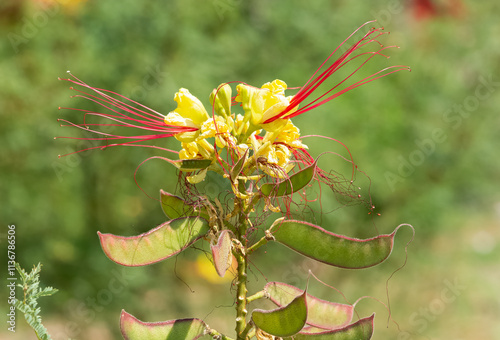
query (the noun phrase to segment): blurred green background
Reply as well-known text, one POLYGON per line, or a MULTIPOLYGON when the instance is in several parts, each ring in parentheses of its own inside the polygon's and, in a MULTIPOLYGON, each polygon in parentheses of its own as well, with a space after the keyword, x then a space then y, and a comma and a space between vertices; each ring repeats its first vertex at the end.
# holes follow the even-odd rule
MULTIPOLYGON (((3 0, 0 5, 0 110, 1 238, 1 277, 5 277, 7 225, 16 224, 16 258, 25 268, 43 262, 42 283, 61 289, 54 297, 41 299, 43 319, 54 339, 120 339, 118 321, 122 307, 142 320, 155 321, 185 317, 205 318, 210 326, 232 335, 235 315, 229 281, 221 284, 205 281, 197 268, 200 250, 190 250, 174 259, 144 268, 122 268, 108 260, 100 249, 96 231, 135 236, 165 221, 158 202, 147 197, 134 182, 134 172, 140 162, 159 153, 141 148, 115 148, 60 158, 56 156, 77 150, 76 142, 52 139, 56 136, 76 135, 72 128, 60 128, 57 117, 79 121, 77 112, 57 110, 59 106, 92 107, 89 103, 70 97, 69 83, 56 80, 68 70, 87 83, 121 93, 165 114, 176 107, 173 95, 181 87, 187 88, 208 106, 208 94, 220 83, 237 80, 256 85, 279 78, 291 86, 301 86, 332 50, 359 25, 374 18, 391 33, 384 42, 401 46, 389 52, 391 59, 374 59, 363 72, 367 75, 391 64, 411 65, 412 72, 402 72, 356 89, 294 120, 304 134, 320 134, 336 138, 348 146, 357 164, 369 177, 357 176, 363 195, 369 192, 380 216, 373 219, 362 206, 344 207, 322 217, 321 224, 329 230, 363 238, 375 233, 372 221, 381 233, 390 233, 400 222, 412 223, 417 235, 408 249, 408 263, 388 281, 392 315, 402 331, 391 321, 386 328, 387 310, 375 300, 364 300, 356 307, 362 317, 377 311, 375 339, 500 339, 500 245, 500 163, 499 159, 500 13, 497 1, 434 1, 435 8, 427 13, 413 1, 395 0, 366 2, 277 0, 141 1, 3 0)), ((382 265, 361 271, 342 270, 313 263, 276 244, 255 256, 250 277, 253 292, 272 279, 305 286, 308 268, 326 282, 341 290, 351 302, 366 294, 386 302, 387 278, 405 261, 405 245, 411 237, 410 229, 400 230, 392 257, 382 265)), ((159 189, 175 192, 175 171, 165 163, 151 160, 139 169, 136 180, 147 194, 157 198, 159 189)), ((36 339, 18 314, 16 334, 9 333, 4 321, 0 330, 1 339, 36 339)), ((313 156, 327 150, 346 154, 339 144, 309 139, 307 143, 313 156)), ((336 292, 314 281, 310 285, 312 294, 343 301, 336 292)), ((6 280, 2 280, 0 315, 7 313, 6 280)), ((324 193, 323 210, 339 206, 332 194, 324 193)), ((338 159, 323 160, 322 168, 336 168, 338 159)), ((159 141, 163 146, 178 149, 176 141, 159 141)))

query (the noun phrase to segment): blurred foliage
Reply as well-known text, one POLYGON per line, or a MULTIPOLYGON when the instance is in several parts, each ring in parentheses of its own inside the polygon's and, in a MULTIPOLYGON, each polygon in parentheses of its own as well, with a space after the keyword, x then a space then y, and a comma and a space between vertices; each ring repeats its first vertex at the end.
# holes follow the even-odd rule
MULTIPOLYGON (((362 23, 375 18, 391 33, 385 40, 402 48, 390 51, 391 59, 374 59, 363 72, 367 75, 391 64, 411 65, 412 73, 399 73, 356 89, 294 120, 303 135, 318 134, 335 138, 347 145, 362 173, 357 175, 361 194, 371 197, 381 217, 369 216, 363 206, 336 210, 322 219, 325 228, 355 236, 373 235, 372 219, 380 232, 387 232, 402 221, 414 224, 418 235, 410 256, 420 269, 433 262, 428 243, 447 231, 470 239, 465 221, 492 216, 499 201, 499 75, 500 46, 497 1, 464 2, 460 11, 450 11, 453 1, 437 1, 440 11, 422 21, 415 18, 409 2, 388 0, 368 2, 279 0, 143 1, 4 0, 0 5, 0 72, 2 84, 0 88, 1 191, 4 203, 0 205, 1 223, 17 225, 17 258, 24 268, 41 261, 44 265, 44 281, 61 290, 45 307, 68 325, 75 320, 79 328, 65 329, 67 337, 84 338, 84 330, 97 321, 105 321, 117 339, 119 309, 125 308, 141 319, 150 320, 209 315, 211 306, 199 311, 195 306, 221 304, 219 309, 232 315, 232 298, 221 298, 228 293, 228 286, 212 286, 195 281, 195 264, 199 251, 193 250, 175 260, 145 268, 117 268, 100 250, 96 231, 132 235, 147 231, 164 220, 157 198, 159 189, 175 192, 175 171, 167 164, 153 160, 145 163, 137 172, 138 187, 133 180, 136 166, 156 152, 139 148, 114 148, 57 158, 79 148, 78 144, 52 138, 76 134, 71 128, 60 128, 56 118, 78 119, 76 111, 58 111, 58 107, 94 107, 73 96, 66 83, 57 81, 68 70, 91 85, 119 92, 165 114, 176 107, 172 97, 179 87, 186 87, 208 105, 209 91, 222 82, 240 80, 256 86, 279 77, 292 86, 301 86, 334 48, 362 23), (106 296, 113 278, 125 275, 121 291, 106 296), (480 99, 476 93, 485 79, 489 85, 480 99), (431 151, 418 159, 419 144, 431 151), (390 173, 398 177, 396 182, 387 179, 390 173), (93 298, 104 302, 92 307, 93 298)), ((256 265, 254 278, 261 285, 260 267, 283 266, 291 254, 272 246, 256 265)), ((311 138, 306 141, 313 156, 327 150, 347 154, 340 144, 311 138)), ((331 194, 323 191, 323 211, 340 205, 331 194)), ((321 160, 321 167, 339 169, 340 159, 328 156, 321 160)), ((386 269, 389 274, 401 263, 405 253, 400 252, 386 269)), ((177 150, 176 140, 158 142, 177 150)), ((483 261, 479 251, 465 259, 483 261)), ((348 272, 342 272, 341 281, 353 282, 348 272)), ((366 279, 381 273, 366 271, 366 279)), ((349 168, 340 170, 349 179, 349 168)), ((418 278, 409 280, 410 289, 418 278)))

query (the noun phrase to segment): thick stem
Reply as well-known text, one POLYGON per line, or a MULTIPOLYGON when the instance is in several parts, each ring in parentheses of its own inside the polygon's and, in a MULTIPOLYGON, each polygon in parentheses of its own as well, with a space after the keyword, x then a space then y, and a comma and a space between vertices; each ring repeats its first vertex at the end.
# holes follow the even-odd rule
POLYGON ((241 338, 246 340, 251 338, 251 336, 248 336, 248 335, 252 329, 253 331, 254 327, 253 322, 249 322, 246 326, 246 327, 242 333, 240 334, 241 338))
POLYGON ((237 247, 233 248, 233 253, 237 261, 238 266, 237 269, 237 281, 236 304, 236 328, 237 340, 245 340, 246 334, 249 330, 246 330, 247 322, 246 324, 247 308, 247 293, 248 291, 246 286, 247 280, 247 242, 245 237, 249 222, 247 218, 248 217, 246 213, 244 213, 246 206, 249 203, 240 199, 238 203, 242 208, 239 214, 239 224, 237 228, 237 237, 239 242, 237 247))
POLYGON ((235 255, 238 265, 237 289, 236 304, 236 326, 237 340, 245 340, 245 338, 242 334, 246 327, 246 319, 247 311, 246 307, 247 303, 247 290, 246 286, 247 276, 247 264, 245 255, 242 254, 241 251, 237 251, 235 255))

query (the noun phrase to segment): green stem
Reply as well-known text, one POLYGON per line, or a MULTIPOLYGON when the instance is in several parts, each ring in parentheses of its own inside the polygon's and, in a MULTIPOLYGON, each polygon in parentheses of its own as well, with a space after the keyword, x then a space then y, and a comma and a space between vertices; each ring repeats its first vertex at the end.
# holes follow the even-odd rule
POLYGON ((255 336, 256 332, 256 330, 257 329, 253 328, 248 332, 247 337, 247 339, 250 339, 255 336))
POLYGON ((231 338, 223 334, 222 334, 215 330, 211 329, 210 329, 208 333, 208 335, 212 336, 213 337, 219 337, 220 340, 235 340, 231 338))
POLYGON ((253 295, 252 295, 247 298, 247 303, 251 303, 251 302, 259 299, 265 297, 265 291, 263 290, 259 292, 258 292, 253 295))
POLYGON ((250 339, 250 337, 248 337, 248 333, 254 328, 252 322, 249 322, 244 330, 241 334, 241 338, 244 339, 250 339))
POLYGON ((246 317, 248 313, 247 310, 247 293, 248 291, 246 286, 247 280, 247 241, 245 237, 248 226, 249 225, 248 216, 244 211, 249 207, 245 206, 250 202, 244 202, 246 201, 241 199, 236 202, 241 208, 239 215, 239 224, 237 227, 237 237, 240 245, 233 249, 233 253, 237 261, 238 266, 237 269, 237 280, 236 303, 236 328, 237 340, 245 340, 247 331, 247 326, 246 317))
MULTIPOLYGON (((235 209, 233 212, 237 211, 238 217, 238 222, 235 235, 238 241, 233 241, 233 252, 238 264, 237 270, 236 305, 236 328, 237 340, 246 340, 253 327, 253 323, 245 321, 248 313, 247 308, 248 303, 256 299, 265 296, 263 291, 253 295, 249 299, 247 296, 247 260, 248 252, 246 234, 248 228, 251 224, 248 216, 259 200, 259 195, 253 195, 253 197, 247 199, 237 198, 235 201, 235 209)), ((254 159, 251 156, 243 167, 242 172, 244 176, 251 175, 256 164, 254 159)), ((266 238, 273 237, 268 235, 266 230, 266 238)))
POLYGON ((269 240, 266 235, 259 240, 259 241, 255 243, 250 247, 248 249, 247 253, 250 254, 254 252, 255 250, 264 245, 268 243, 269 241, 269 240))
POLYGON ((236 318, 236 328, 237 340, 245 340, 245 337, 243 335, 246 325, 246 319, 247 311, 246 307, 247 301, 247 290, 246 286, 247 276, 247 266, 246 257, 238 250, 235 255, 238 265, 237 289, 236 304, 236 309, 237 313, 236 318))
POLYGON ((247 249, 247 255, 251 254, 253 252, 260 247, 266 244, 271 240, 274 240, 274 237, 273 237, 271 232, 274 226, 279 224, 284 220, 284 216, 274 221, 270 228, 269 229, 265 231, 265 236, 264 236, 257 242, 247 249))

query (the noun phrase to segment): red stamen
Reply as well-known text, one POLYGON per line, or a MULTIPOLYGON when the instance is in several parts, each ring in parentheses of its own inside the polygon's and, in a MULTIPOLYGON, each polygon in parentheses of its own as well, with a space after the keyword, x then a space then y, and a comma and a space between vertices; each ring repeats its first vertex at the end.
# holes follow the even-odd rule
POLYGON ((304 113, 326 103, 331 100, 350 90, 390 74, 403 70, 408 70, 408 67, 399 65, 388 67, 358 81, 337 92, 330 95, 329 94, 343 84, 354 75, 370 60, 377 55, 390 58, 380 52, 386 49, 395 47, 397 46, 390 46, 384 47, 377 39, 387 32, 381 32, 384 28, 373 28, 354 44, 335 61, 317 76, 316 76, 330 59, 352 36, 371 21, 364 24, 356 30, 336 48, 314 73, 306 83, 292 99, 287 107, 279 114, 266 120, 264 124, 270 123, 280 118, 291 118, 304 113), (292 113, 287 114, 304 101, 324 82, 337 71, 352 61, 362 57, 366 57, 359 66, 342 80, 329 90, 323 94, 292 113), (371 43, 376 43, 382 47, 376 51, 364 52, 354 55, 356 51, 371 43))
POLYGON ((137 144, 142 142, 171 137, 178 133, 196 131, 196 128, 180 126, 169 125, 164 122, 164 116, 156 111, 149 108, 135 101, 115 92, 93 87, 83 82, 68 72, 74 79, 58 79, 67 81, 91 90, 96 94, 86 92, 72 87, 69 88, 80 93, 71 97, 80 97, 95 103, 112 112, 113 113, 103 113, 82 109, 60 107, 59 109, 65 109, 83 112, 83 123, 77 124, 64 119, 58 119, 58 121, 65 122, 61 126, 70 126, 78 128, 104 137, 55 137, 60 138, 93 141, 113 141, 113 144, 108 144, 90 147, 64 155, 64 156, 93 149, 102 149, 113 146, 133 146, 148 147, 171 152, 176 152, 168 149, 152 145, 137 144), (112 128, 117 127, 139 129, 156 133, 141 135, 134 134, 128 135, 121 135, 88 128, 91 127, 103 127, 112 128), (92 117, 97 117, 109 120, 111 123, 87 123, 87 119, 92 117))

